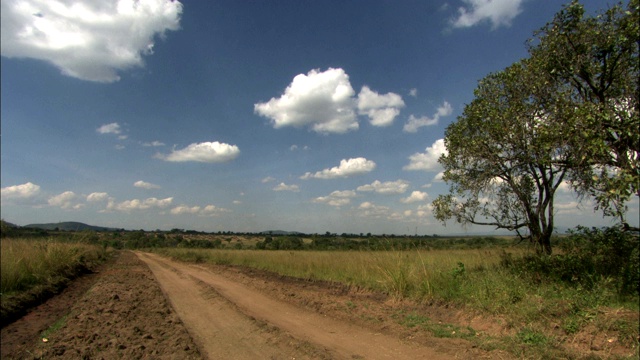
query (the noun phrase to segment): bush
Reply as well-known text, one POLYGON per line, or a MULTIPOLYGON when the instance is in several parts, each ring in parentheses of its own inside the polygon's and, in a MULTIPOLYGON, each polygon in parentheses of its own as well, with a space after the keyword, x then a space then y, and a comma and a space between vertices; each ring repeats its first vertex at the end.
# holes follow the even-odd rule
POLYGON ((502 265, 524 275, 530 276, 535 283, 544 280, 560 281, 581 286, 587 289, 591 289, 597 284, 603 281, 612 283, 619 295, 640 295, 640 260, 639 249, 640 243, 638 234, 623 231, 616 227, 602 228, 593 228, 579 227, 572 231, 569 237, 559 242, 558 247, 561 253, 553 256, 544 256, 530 255, 517 260, 512 259, 506 253, 503 257, 502 265))

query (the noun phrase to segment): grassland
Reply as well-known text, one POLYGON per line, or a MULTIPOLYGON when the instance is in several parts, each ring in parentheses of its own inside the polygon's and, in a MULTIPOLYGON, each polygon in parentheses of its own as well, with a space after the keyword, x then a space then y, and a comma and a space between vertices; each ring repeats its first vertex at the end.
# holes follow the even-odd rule
POLYGON ((64 284, 89 268, 105 259, 106 249, 102 246, 75 241, 65 241, 37 238, 3 238, 0 242, 0 285, 2 317, 3 323, 17 316, 23 311, 23 307, 27 306, 35 300, 44 298, 60 290, 64 284))
MULTIPOLYGON (((500 347, 520 357, 539 358, 576 357, 563 349, 570 343, 600 336, 608 336, 607 342, 616 342, 638 355, 638 296, 621 296, 611 284, 611 279, 602 278, 588 288, 581 285, 536 279, 535 275, 515 271, 504 264, 526 255, 528 250, 521 248, 493 248, 458 250, 346 251, 276 251, 164 248, 155 251, 181 261, 247 266, 299 278, 333 281, 386 293, 393 297, 412 301, 418 304, 444 304, 465 312, 500 320, 508 335, 478 344, 484 347, 500 347)), ((398 321, 409 326, 432 326, 423 315, 412 313, 399 316, 398 321)), ((434 336, 439 336, 439 330, 431 329, 434 336)), ((472 329, 458 334, 474 333, 472 329)))

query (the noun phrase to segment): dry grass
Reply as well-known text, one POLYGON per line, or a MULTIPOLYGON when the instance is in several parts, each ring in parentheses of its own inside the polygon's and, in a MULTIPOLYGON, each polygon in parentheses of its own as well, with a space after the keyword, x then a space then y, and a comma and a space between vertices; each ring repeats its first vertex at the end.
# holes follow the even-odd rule
POLYGON ((57 278, 70 276, 77 270, 78 266, 85 266, 89 263, 97 262, 104 257, 104 251, 100 246, 80 243, 62 242, 52 240, 32 239, 11 239, 5 238, 0 241, 0 252, 1 256, 0 265, 0 292, 4 295, 14 292, 27 290, 34 286, 47 283, 57 278))

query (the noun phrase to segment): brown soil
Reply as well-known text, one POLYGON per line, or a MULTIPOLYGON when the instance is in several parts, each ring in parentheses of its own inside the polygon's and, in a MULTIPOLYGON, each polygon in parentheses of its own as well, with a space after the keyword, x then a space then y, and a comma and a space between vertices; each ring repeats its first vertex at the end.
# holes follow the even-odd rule
MULTIPOLYGON (((395 300, 385 295, 334 283, 295 279, 245 267, 179 263, 153 254, 123 251, 96 272, 74 281, 68 289, 32 311, 25 317, 1 330, 2 359, 28 359, 53 358, 76 359, 328 359, 508 359, 514 356, 502 351, 484 351, 474 345, 506 334, 508 327, 496 319, 488 320, 434 304, 428 305, 395 300), (433 337, 433 330, 440 331, 440 337, 433 337), (412 326, 409 320, 418 322, 412 326)), ((574 351, 584 354, 584 348, 580 347, 574 351)))
POLYGON ((100 267, 96 273, 82 277, 73 282, 64 292, 36 308, 21 319, 3 328, 1 332, 1 359, 139 359, 143 358, 166 359, 202 359, 201 355, 188 332, 167 301, 149 268, 130 252, 119 252, 116 258, 100 267), (47 333, 47 329, 53 326, 60 328, 47 333))

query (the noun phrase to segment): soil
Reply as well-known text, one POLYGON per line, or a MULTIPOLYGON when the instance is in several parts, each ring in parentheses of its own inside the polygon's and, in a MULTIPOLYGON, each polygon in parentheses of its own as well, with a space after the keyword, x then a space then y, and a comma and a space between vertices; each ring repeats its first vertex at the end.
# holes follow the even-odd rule
POLYGON ((509 328, 494 319, 489 320, 474 316, 437 304, 416 304, 409 301, 399 301, 389 296, 335 283, 291 278, 245 267, 180 263, 149 253, 120 251, 117 256, 93 273, 76 280, 61 294, 34 309, 23 318, 3 328, 1 334, 1 359, 40 359, 44 358, 85 359, 433 359, 508 359, 514 356, 500 350, 486 351, 477 347, 470 337, 493 337, 507 334, 509 328), (433 337, 433 328, 450 332, 449 337, 433 337), (418 322, 420 326, 407 324, 407 319, 418 322), (431 328, 431 332, 425 329, 425 321, 431 328))

